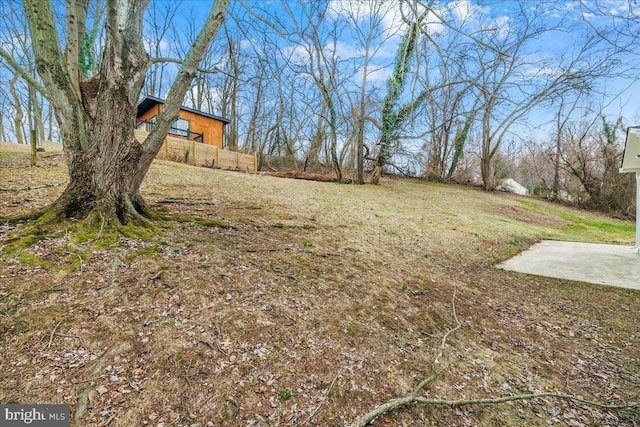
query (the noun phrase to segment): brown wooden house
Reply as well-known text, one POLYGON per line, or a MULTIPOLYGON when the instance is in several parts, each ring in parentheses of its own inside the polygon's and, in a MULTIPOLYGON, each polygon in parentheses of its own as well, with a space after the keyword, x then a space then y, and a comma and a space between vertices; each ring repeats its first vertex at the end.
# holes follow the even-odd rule
MULTIPOLYGON (((224 145, 224 126, 230 122, 229 120, 221 117, 210 114, 187 107, 181 106, 179 113, 179 118, 172 126, 168 135, 175 137, 215 146, 222 149, 224 145)), ((143 131, 149 132, 155 123, 159 114, 164 104, 164 100, 151 96, 146 96, 138 105, 137 112, 136 129, 143 131)))

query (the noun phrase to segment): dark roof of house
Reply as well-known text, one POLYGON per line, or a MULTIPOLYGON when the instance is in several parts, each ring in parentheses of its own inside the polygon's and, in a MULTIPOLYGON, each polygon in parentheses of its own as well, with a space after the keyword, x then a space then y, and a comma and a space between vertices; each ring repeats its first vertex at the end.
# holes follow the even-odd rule
MULTIPOLYGON (((165 100, 152 96, 147 95, 138 105, 137 110, 137 117, 139 117, 147 111, 153 107, 158 104, 164 104, 165 100)), ((223 122, 226 126, 226 124, 230 123, 230 120, 225 118, 207 113, 187 107, 181 105, 180 109, 186 111, 205 117, 217 120, 223 122)))

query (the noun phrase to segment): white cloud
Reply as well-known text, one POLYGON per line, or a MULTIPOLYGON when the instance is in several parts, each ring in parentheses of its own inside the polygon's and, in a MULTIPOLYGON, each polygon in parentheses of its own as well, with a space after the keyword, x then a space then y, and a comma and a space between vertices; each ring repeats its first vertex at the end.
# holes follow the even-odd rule
POLYGON ((452 2, 448 4, 448 9, 458 20, 463 22, 467 21, 473 17, 482 7, 472 4, 469 0, 458 0, 452 2))
POLYGON ((534 66, 530 66, 522 75, 519 80, 524 80, 549 79, 558 76, 562 71, 558 67, 548 66, 540 66, 542 67, 534 66))
POLYGON ((398 32, 404 26, 402 18, 402 12, 398 6, 403 4, 392 1, 368 0, 369 1, 357 0, 331 0, 328 7, 328 11, 334 17, 340 17, 346 19, 351 17, 355 20, 357 24, 363 24, 368 20, 374 19, 379 21, 386 38, 398 32))
POLYGON ((508 36, 511 31, 511 27, 512 21, 510 17, 506 16, 501 16, 487 20, 486 24, 486 28, 490 29, 493 34, 493 36, 499 39, 504 39, 508 36))
MULTIPOLYGON (((361 49, 353 43, 349 43, 341 41, 337 41, 335 46, 335 50, 336 56, 342 59, 352 59, 362 57, 363 53, 361 49)), ((334 50, 334 45, 330 45, 325 48, 330 52, 334 50)))
MULTIPOLYGON (((376 67, 372 69, 370 67, 367 74, 367 82, 371 83, 386 82, 392 74, 392 69, 389 67, 376 67)), ((358 73, 358 78, 362 82, 363 72, 362 68, 358 73)))
POLYGON ((291 60, 294 65, 301 66, 309 63, 310 59, 309 52, 302 44, 295 44, 282 48, 283 56, 291 60))
POLYGON ((426 31, 432 36, 443 35, 447 30, 447 29, 440 19, 432 12, 428 12, 424 22, 424 26, 426 27, 426 31))

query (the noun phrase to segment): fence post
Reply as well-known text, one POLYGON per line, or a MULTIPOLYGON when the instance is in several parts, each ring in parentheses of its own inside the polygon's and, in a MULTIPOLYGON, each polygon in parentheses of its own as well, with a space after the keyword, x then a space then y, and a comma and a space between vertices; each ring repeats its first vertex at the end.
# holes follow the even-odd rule
POLYGON ((36 166, 37 160, 37 132, 34 128, 31 131, 31 159, 30 166, 32 167, 36 166))

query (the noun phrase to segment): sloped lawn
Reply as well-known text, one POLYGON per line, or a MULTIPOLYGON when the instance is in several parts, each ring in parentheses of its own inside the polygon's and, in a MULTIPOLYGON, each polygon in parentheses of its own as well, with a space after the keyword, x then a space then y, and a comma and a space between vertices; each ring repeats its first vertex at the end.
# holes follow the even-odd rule
MULTIPOLYGON (((65 231, 3 257, 0 267, 0 403, 68 403, 81 426, 346 425, 378 404, 406 394, 431 373, 445 333, 461 321, 463 325, 447 339, 439 365, 445 371, 425 390, 427 396, 447 399, 478 398, 541 392, 561 392, 608 404, 640 401, 640 292, 523 275, 493 269, 494 265, 542 238, 631 243, 635 235, 632 224, 531 199, 461 187, 388 179, 379 187, 301 181, 199 168, 157 160, 147 178, 143 193, 154 209, 171 213, 174 220, 130 238, 100 234, 82 240, 65 231)), ((373 425, 459 426, 638 425, 640 408, 618 411, 567 401, 548 398, 497 405, 415 406, 379 417, 373 425)), ((49 203, 64 189, 65 169, 60 154, 41 158, 39 168, 27 168, 28 156, 3 152, 0 156, 0 215, 19 214, 49 203)), ((5 242, 15 226, 0 225, 0 246, 5 242)))

